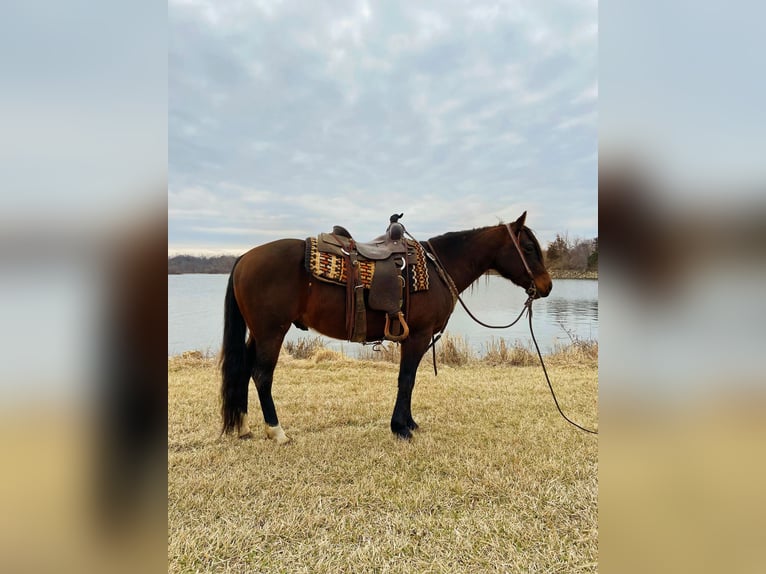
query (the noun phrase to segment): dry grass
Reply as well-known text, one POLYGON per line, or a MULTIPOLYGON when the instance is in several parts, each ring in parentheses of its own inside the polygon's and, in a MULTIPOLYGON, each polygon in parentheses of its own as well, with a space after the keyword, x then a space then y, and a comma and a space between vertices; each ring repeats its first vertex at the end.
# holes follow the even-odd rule
POLYGON ((386 342, 380 345, 366 345, 360 349, 357 358, 363 361, 385 362, 398 365, 401 356, 400 349, 400 345, 389 342, 386 342))
POLYGON ((598 342, 587 340, 576 340, 573 344, 557 346, 553 353, 545 358, 546 364, 567 365, 590 365, 596 367, 598 363, 598 342))
POLYGON ((290 355, 297 359, 304 359, 312 357, 316 352, 318 350, 324 348, 324 342, 321 336, 311 336, 309 337, 302 337, 295 341, 286 341, 283 346, 285 351, 290 355))
MULTIPOLYGON (((539 359, 533 346, 525 344, 518 340, 509 345, 505 339, 493 339, 478 353, 471 347, 465 337, 452 335, 446 331, 437 343, 437 365, 461 366, 474 365, 482 363, 494 366, 539 366, 539 359)), ((553 352, 545 357, 546 364, 597 367, 598 361, 598 341, 575 338, 570 334, 571 344, 557 345, 553 352)), ((400 358, 400 348, 398 344, 386 342, 380 345, 363 347, 358 354, 359 360, 378 362, 385 362, 398 365, 400 358)), ((286 351, 296 358, 306 358, 314 356, 321 347, 321 341, 310 340, 285 345, 286 351), (311 349, 308 353, 302 349, 311 349)), ((423 362, 430 362, 431 352, 429 349, 423 362)))
POLYGON ((523 345, 520 341, 516 341, 513 346, 508 346, 504 339, 493 339, 486 346, 486 351, 483 357, 484 361, 491 365, 501 365, 505 364, 515 366, 530 366, 537 365, 539 360, 534 350, 523 345))
MULTIPOLYGON (((423 360, 413 398, 413 415, 422 427, 410 444, 394 438, 388 427, 396 391, 397 366, 387 362, 357 361, 323 355, 322 360, 285 358, 275 373, 274 395, 283 425, 292 442, 284 448, 264 439, 245 441, 219 436, 217 392, 218 375, 213 358, 195 355, 169 360, 168 553, 170 572, 591 572, 597 571, 597 439, 568 426, 556 412, 539 368, 498 366, 479 361, 457 369, 440 362, 439 377, 434 377, 429 360, 423 360)), ((563 362, 551 360, 549 370, 563 408, 575 420, 591 427, 597 419, 597 369, 593 363, 576 364, 572 357, 563 362)), ((250 418, 260 419, 260 409, 251 386, 250 418)))

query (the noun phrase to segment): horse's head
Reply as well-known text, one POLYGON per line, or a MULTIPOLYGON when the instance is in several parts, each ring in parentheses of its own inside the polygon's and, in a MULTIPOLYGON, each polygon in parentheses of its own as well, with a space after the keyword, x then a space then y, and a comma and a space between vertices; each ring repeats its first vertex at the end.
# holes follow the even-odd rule
POLYGON ((552 281, 549 274, 544 265, 543 256, 539 243, 530 229, 525 226, 526 211, 515 222, 501 226, 506 230, 506 241, 496 255, 493 267, 504 277, 510 280, 514 283, 527 289, 534 285, 535 289, 535 297, 546 297, 552 290, 552 281))

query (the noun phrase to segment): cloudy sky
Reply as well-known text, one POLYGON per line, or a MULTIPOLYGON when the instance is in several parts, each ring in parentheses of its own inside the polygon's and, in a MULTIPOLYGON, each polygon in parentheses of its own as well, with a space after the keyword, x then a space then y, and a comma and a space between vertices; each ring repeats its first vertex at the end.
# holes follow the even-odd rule
POLYGON ((171 253, 236 253, 280 237, 305 237, 341 224, 362 240, 382 233, 392 212, 404 212, 405 227, 418 238, 511 220, 528 210, 528 223, 544 244, 558 233, 587 238, 597 236, 597 167, 598 31, 596 2, 452 1, 419 2, 232 0, 169 0, 169 117, 168 248, 171 253))

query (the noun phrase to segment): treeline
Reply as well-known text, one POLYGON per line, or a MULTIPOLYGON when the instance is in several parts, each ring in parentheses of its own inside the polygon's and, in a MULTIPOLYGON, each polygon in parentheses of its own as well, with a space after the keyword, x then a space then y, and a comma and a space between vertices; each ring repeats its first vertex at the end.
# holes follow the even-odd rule
MULTIPOLYGON (((559 271, 594 272, 598 270, 598 238, 590 239, 570 239, 567 234, 557 234, 556 238, 550 242, 544 252, 546 265, 550 270, 559 271)), ((236 259, 234 255, 225 255, 208 257, 187 255, 178 255, 168 258, 168 274, 203 273, 211 274, 226 273, 230 272, 236 259)))
POLYGON ((236 259, 236 256, 223 255, 219 256, 205 257, 186 255, 178 255, 168 258, 168 274, 183 274, 194 273, 217 274, 228 274, 231 270, 236 259))
POLYGON ((545 254, 546 266, 551 270, 574 271, 582 272, 598 270, 598 238, 590 239, 578 239, 570 240, 567 234, 557 234, 556 238, 548 244, 545 254))

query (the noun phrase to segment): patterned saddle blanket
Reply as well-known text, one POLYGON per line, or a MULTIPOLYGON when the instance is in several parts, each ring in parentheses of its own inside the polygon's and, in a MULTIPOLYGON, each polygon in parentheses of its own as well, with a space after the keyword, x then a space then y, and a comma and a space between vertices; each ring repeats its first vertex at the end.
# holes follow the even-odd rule
MULTIPOLYGON (((316 237, 306 238, 306 251, 305 262, 307 271, 319 280, 340 285, 346 285, 349 271, 347 259, 332 253, 319 250, 316 237)), ((424 248, 419 243, 408 239, 408 259, 411 263, 408 267, 408 279, 410 292, 425 291, 429 289, 429 279, 424 248)), ((360 281, 365 289, 370 289, 375 272, 376 260, 367 260, 360 256, 358 261, 360 281)))

